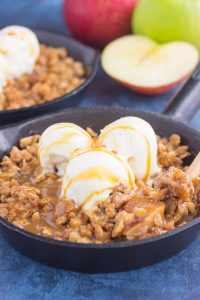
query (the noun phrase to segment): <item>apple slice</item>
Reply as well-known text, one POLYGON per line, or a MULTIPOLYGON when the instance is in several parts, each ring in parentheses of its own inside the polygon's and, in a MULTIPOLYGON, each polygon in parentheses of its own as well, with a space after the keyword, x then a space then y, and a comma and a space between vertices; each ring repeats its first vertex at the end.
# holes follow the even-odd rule
POLYGON ((104 48, 101 59, 102 65, 106 73, 119 82, 133 90, 145 94, 157 94, 168 91, 181 81, 189 76, 198 64, 199 56, 197 49, 189 43, 177 41, 161 45, 146 37, 137 35, 129 35, 116 39, 110 43, 104 48))

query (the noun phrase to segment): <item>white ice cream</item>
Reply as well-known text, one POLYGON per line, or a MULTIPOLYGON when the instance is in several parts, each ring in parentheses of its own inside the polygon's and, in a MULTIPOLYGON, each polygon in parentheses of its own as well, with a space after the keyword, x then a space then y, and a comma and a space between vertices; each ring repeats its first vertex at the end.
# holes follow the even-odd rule
POLYGON ((25 73, 30 73, 34 67, 34 63, 30 55, 27 51, 27 45, 23 41, 19 41, 16 37, 10 36, 1 36, 0 34, 0 52, 3 57, 6 64, 6 67, 4 71, 3 71, 5 75, 6 79, 11 79, 16 78, 20 76, 25 73))
POLYGON ((101 201, 106 199, 112 190, 114 186, 121 182, 125 182, 129 183, 133 188, 134 184, 134 175, 128 164, 113 153, 106 150, 96 149, 80 152, 72 157, 67 166, 63 179, 61 195, 65 200, 74 199, 76 204, 80 209, 89 210, 93 209, 96 201, 101 201))
POLYGON ((99 146, 104 146, 108 149, 116 153, 127 161, 131 167, 134 173, 136 178, 142 180, 147 181, 152 176, 159 172, 159 169, 157 163, 157 141, 155 133, 151 125, 142 119, 135 117, 126 117, 118 120, 108 125, 102 130, 97 142, 99 146))
POLYGON ((7 79, 8 75, 7 77, 8 70, 7 72, 7 66, 6 61, 4 57, 4 52, 3 54, 0 50, 0 71, 1 69, 0 74, 0 93, 1 93, 3 88, 6 84, 6 82, 8 78, 7 79))
POLYGON ((80 127, 74 124, 70 123, 57 123, 47 128, 42 135, 40 139, 39 146, 39 157, 43 172, 44 173, 53 172, 57 172, 58 176, 63 176, 66 164, 69 160, 74 152, 79 149, 89 149, 92 145, 92 139, 88 133, 80 127))
POLYGON ((29 29, 25 27, 21 26, 13 25, 12 26, 8 26, 0 30, 0 36, 13 36, 22 41, 25 42, 28 47, 28 51, 30 56, 31 56, 33 61, 35 62, 39 56, 40 52, 40 47, 39 42, 35 33, 29 29))
POLYGON ((32 73, 36 61, 39 55, 40 50, 39 46, 39 42, 37 38, 33 32, 27 28, 19 26, 10 26, 0 30, 0 66, 1 70, 0 75, 0 89, 6 84, 7 80, 11 79, 16 78, 26 73, 32 73))

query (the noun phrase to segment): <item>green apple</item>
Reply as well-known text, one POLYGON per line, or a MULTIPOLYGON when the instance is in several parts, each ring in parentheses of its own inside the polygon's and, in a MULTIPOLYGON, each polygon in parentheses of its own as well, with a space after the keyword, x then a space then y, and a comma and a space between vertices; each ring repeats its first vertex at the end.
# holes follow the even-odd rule
POLYGON ((136 33, 145 35, 154 39, 158 42, 162 43, 177 40, 181 40, 189 42, 195 45, 200 52, 200 0, 140 0, 140 1, 133 14, 132 19, 132 30, 136 33))

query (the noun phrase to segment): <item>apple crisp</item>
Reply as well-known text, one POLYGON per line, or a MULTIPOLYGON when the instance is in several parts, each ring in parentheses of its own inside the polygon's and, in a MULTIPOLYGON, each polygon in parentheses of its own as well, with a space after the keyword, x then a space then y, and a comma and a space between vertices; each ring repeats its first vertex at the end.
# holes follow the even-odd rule
POLYGON ((23 75, 18 78, 12 80, 8 80, 6 85, 3 89, 3 91, 0 97, 0 111, 5 110, 18 109, 32 106, 44 103, 55 99, 74 90, 84 82, 86 74, 82 63, 73 59, 65 48, 56 48, 44 45, 40 45, 40 55, 37 61, 34 69, 32 73, 23 75))
MULTIPOLYGON (((187 146, 182 146, 180 137, 175 134, 168 138, 158 138, 158 162, 163 171, 154 178, 152 187, 141 181, 137 182, 137 188, 133 191, 129 185, 122 183, 115 187, 107 199, 97 204, 95 212, 89 213, 77 210, 74 199, 66 201, 58 196, 61 188, 61 179, 56 175, 51 173, 42 175, 40 165, 37 154, 40 135, 29 136, 20 140, 19 147, 13 146, 9 155, 3 157, 0 169, 0 216, 17 226, 31 232, 42 236, 59 240, 86 243, 103 243, 121 240, 138 240, 158 235, 170 231, 192 219, 199 213, 200 193, 200 177, 189 179, 184 172, 183 163, 184 158, 190 155, 187 146)), ((93 130, 88 131, 94 136, 93 130)))

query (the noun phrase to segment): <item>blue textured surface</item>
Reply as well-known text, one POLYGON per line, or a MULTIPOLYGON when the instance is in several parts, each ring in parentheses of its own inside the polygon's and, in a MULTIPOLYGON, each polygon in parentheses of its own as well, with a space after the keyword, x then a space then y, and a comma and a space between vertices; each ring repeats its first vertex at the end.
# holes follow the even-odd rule
MULTIPOLYGON (((58 300, 63 299, 114 299, 169 299, 200 299, 200 260, 199 255, 200 251, 200 237, 184 251, 174 257, 156 265, 135 271, 115 274, 99 274, 90 275, 74 273, 55 269, 42 265, 27 258, 18 253, 9 246, 0 235, 0 299, 8 300, 39 299, 45 300, 54 299, 58 300)), ((18 0, 14 1, 10 0, 1 0, 0 13, 0 27, 11 24, 22 24, 51 30, 66 33, 66 31, 61 13, 61 0, 18 0)), ((107 105, 111 105, 126 106, 138 108, 143 110, 156 111, 160 112, 164 108, 174 91, 161 96, 151 97, 140 96, 121 87, 110 79, 100 70, 94 82, 87 90, 80 106, 107 105)), ((191 122, 192 126, 200 131, 200 112, 198 112, 191 122)))

